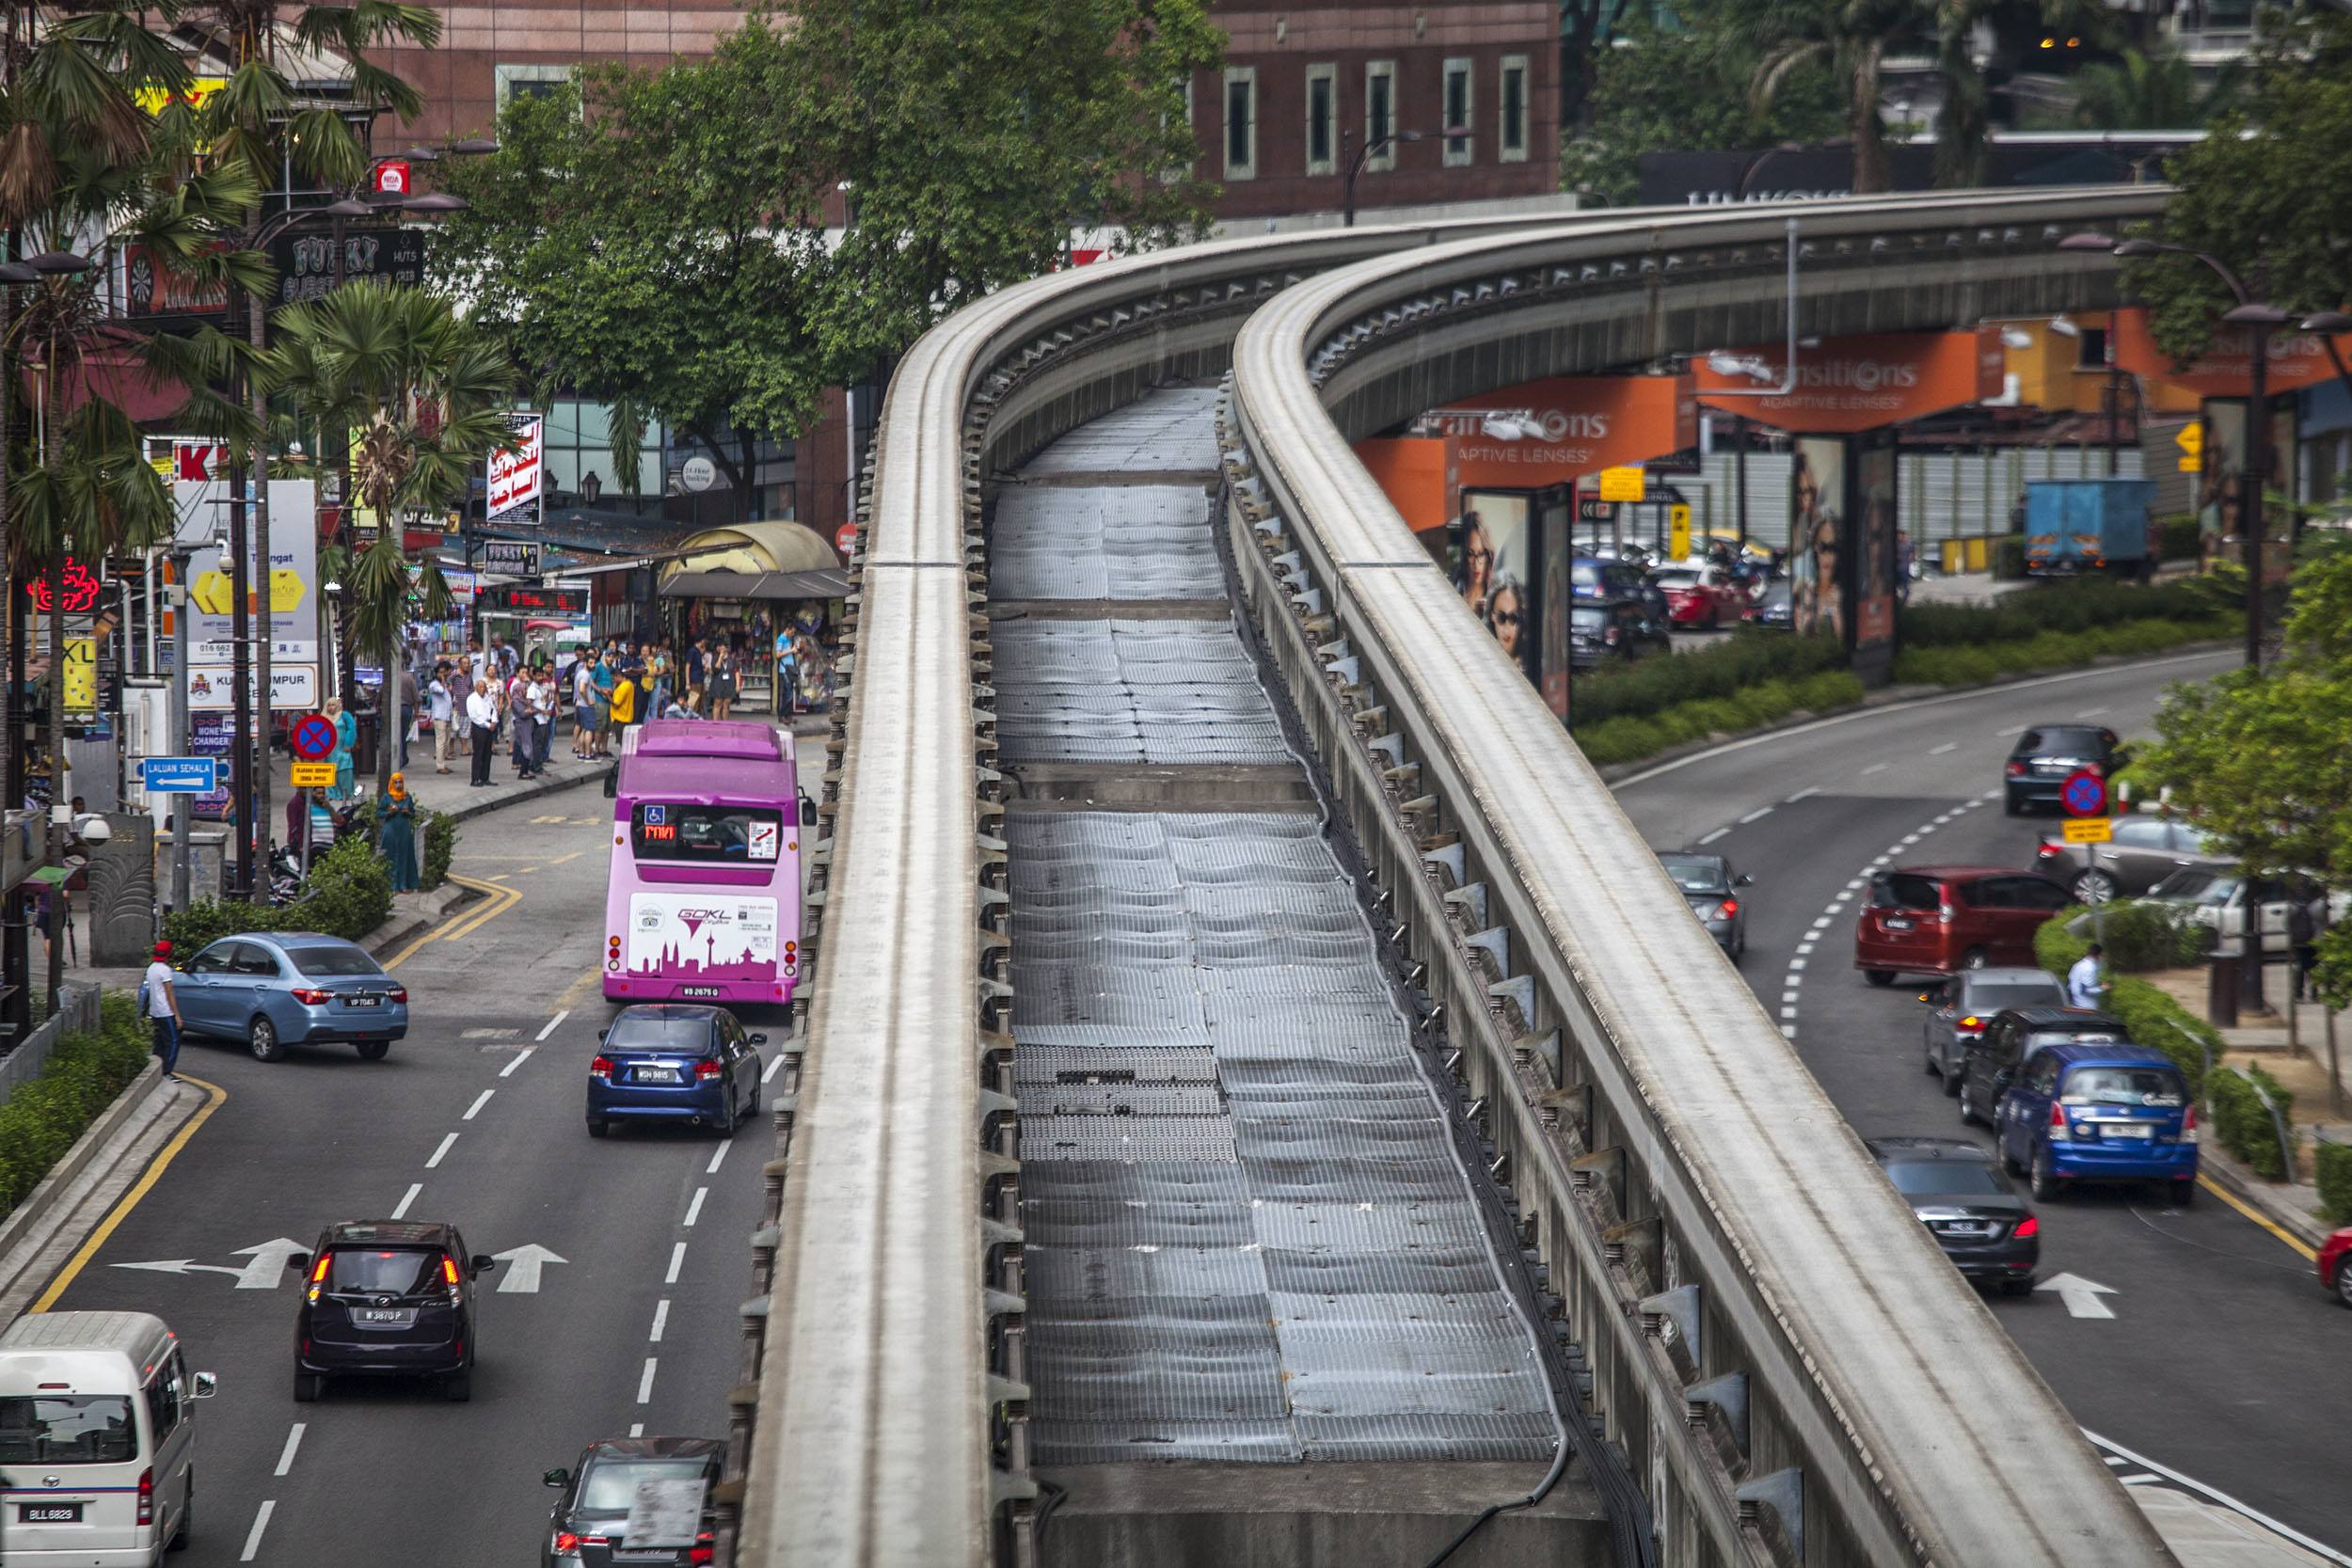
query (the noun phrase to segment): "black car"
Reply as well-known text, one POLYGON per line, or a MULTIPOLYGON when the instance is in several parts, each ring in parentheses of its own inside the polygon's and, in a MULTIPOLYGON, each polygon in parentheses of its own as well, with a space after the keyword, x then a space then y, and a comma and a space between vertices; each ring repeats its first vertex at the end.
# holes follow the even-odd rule
POLYGON ((2095 725, 2065 723, 2038 725, 2026 729, 2019 736, 2004 767, 2005 810, 2012 816, 2021 814, 2028 805, 2058 802, 2061 785, 2072 773, 2087 768, 2109 779, 2129 762, 2129 752, 2113 731, 2095 725))
POLYGON ((2070 1043, 2132 1044, 2128 1028, 2119 1020, 2100 1010, 2045 1006, 2010 1008, 1994 1015, 1976 1038, 1966 1043, 1956 1090, 1960 1119, 1965 1124, 1990 1121, 2004 1093, 2034 1053, 2052 1045, 2070 1043))
POLYGON ((1570 595, 1577 603, 1598 604, 1628 598, 1641 605, 1654 623, 1662 627, 1669 621, 1670 606, 1663 592, 1649 578, 1644 565, 1629 559, 1612 559, 1605 556, 1580 556, 1570 560, 1570 595))
POLYGON ((1660 853, 1661 863, 1684 895, 1693 913, 1735 965, 1744 956, 1746 914, 1737 890, 1752 885, 1753 878, 1736 873, 1725 857, 1699 850, 1660 853))
POLYGON ((1606 602, 1576 601, 1569 612, 1569 647, 1572 668, 1592 669, 1613 660, 1631 661, 1648 652, 1665 650, 1671 646, 1664 621, 1655 619, 1639 600, 1629 599, 1606 602))
POLYGON ((288 1265, 304 1270, 305 1283, 298 1310, 294 1399, 305 1402, 316 1400, 330 1376, 395 1376, 437 1379, 450 1401, 468 1401, 477 1349, 474 1280, 497 1266, 494 1258, 469 1255, 454 1227, 440 1223, 380 1220, 339 1223, 323 1231, 311 1254, 294 1254, 288 1265))
POLYGON ((2027 1202, 1997 1166, 1989 1151, 1967 1140, 1915 1136, 1888 1136, 1865 1141, 1884 1174, 1962 1273, 1973 1281, 1995 1283, 2005 1293, 2021 1294, 2032 1290, 2039 1257, 2039 1224, 2027 1202))
POLYGON ((1741 615, 1745 624, 1768 629, 1793 629, 1793 586, 1788 578, 1775 578, 1768 581, 1756 598, 1741 615))
POLYGON ((709 1563, 713 1557, 712 1491, 720 1478, 724 1441, 717 1438, 648 1436, 606 1440, 589 1445, 573 1468, 546 1471, 543 1483, 564 1494, 552 1512, 543 1559, 544 1568, 605 1568, 616 1562, 668 1568, 709 1563), (630 1539, 624 1533, 642 1484, 664 1481, 700 1489, 691 1531, 681 1523, 672 1533, 692 1539, 630 1539))

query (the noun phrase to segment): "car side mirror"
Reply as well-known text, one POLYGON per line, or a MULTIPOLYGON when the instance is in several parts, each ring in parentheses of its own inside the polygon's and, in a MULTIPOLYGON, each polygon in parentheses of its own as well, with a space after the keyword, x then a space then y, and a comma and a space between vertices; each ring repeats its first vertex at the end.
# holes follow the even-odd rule
POLYGON ((768 1036, 764 1033, 755 1032, 748 1034, 747 1038, 749 1044, 755 1047, 763 1046, 768 1043, 768 1036))
POLYGON ((311 1263, 311 1255, 306 1252, 288 1255, 284 1266, 306 1271, 311 1263))
POLYGON ((1993 1082, 1995 1087, 2004 1087, 2013 1082, 2015 1074, 2012 1069, 2004 1069, 1994 1071, 1993 1082))
POLYGON ((1744 887, 1754 885, 1754 878, 1746 874, 1740 874, 1735 878, 1735 885, 1744 887))
POLYGON ((597 1033, 597 1037, 600 1044, 607 1042, 611 1031, 610 1027, 600 1029, 597 1033))
POLYGON ((561 1489, 568 1486, 571 1479, 568 1470, 563 1467, 555 1467, 543 1473, 543 1485, 555 1489, 561 1489))
POLYGON ((197 1371, 193 1378, 193 1397, 199 1399, 208 1399, 214 1397, 217 1390, 217 1380, 215 1374, 209 1371, 197 1371))
POLYGON ((615 799, 617 795, 617 767, 608 771, 604 780, 603 792, 606 799, 615 799))
POLYGON ((818 819, 818 810, 816 802, 804 793, 800 796, 799 808, 799 819, 802 826, 806 827, 816 825, 818 819))
POLYGON ((476 1255, 469 1260, 472 1273, 479 1275, 493 1271, 498 1265, 498 1259, 488 1255, 476 1255))
POLYGON ((1932 1005, 1938 1000, 1937 993, 1931 990, 1918 992, 1916 999, 1920 1004, 1932 1005))

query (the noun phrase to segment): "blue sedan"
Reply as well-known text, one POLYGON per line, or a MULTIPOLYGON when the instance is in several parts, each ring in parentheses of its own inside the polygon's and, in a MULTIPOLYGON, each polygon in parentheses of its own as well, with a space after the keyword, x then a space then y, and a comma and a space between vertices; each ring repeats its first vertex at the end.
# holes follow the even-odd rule
POLYGON ((407 1029, 407 993, 368 953, 347 941, 316 932, 245 933, 212 942, 188 960, 173 980, 187 1035, 242 1041, 258 1061, 280 1059, 289 1044, 349 1043, 367 1060, 381 1060, 407 1029))
POLYGON ((767 1037, 747 1031, 728 1009, 710 1006, 643 1005, 625 1008, 600 1036, 599 1050, 591 1062, 586 1095, 586 1121, 591 1136, 602 1137, 618 1121, 660 1122, 714 1129, 722 1137, 731 1135, 742 1118, 758 1114, 763 1068, 757 1050, 767 1037))

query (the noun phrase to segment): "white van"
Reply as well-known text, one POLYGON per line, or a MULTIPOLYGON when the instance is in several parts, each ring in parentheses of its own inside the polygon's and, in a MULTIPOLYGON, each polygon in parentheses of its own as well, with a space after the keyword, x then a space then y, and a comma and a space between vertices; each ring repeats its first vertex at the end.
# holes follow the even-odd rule
POLYGON ((212 1396, 215 1386, 212 1373, 187 1373, 178 1338, 159 1317, 135 1312, 60 1312, 22 1317, 0 1337, 0 1568, 151 1568, 169 1547, 183 1546, 192 1518, 195 1401, 212 1396))

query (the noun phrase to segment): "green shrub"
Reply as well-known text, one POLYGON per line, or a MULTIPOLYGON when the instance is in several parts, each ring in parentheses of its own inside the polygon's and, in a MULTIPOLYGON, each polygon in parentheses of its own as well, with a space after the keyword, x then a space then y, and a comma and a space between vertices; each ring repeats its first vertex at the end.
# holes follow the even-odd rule
MULTIPOLYGON (((1898 683, 1956 686, 1983 684, 2007 676, 2077 666, 2101 657, 2151 654, 2186 642, 2233 635, 2239 623, 2209 614, 2198 620, 2152 619, 2097 626, 2075 632, 2043 629, 2011 640, 1971 644, 1932 640, 1900 648, 1894 665, 1894 678, 1898 683)), ((1962 607, 1927 607, 1936 610, 1958 608, 1964 614, 1983 613, 1962 607)))
POLYGON ((289 906, 261 906, 212 899, 199 900, 165 917, 164 934, 183 958, 220 937, 250 931, 311 930, 358 942, 390 916, 389 875, 370 841, 356 832, 341 840, 313 863, 304 896, 289 906))
POLYGON ((423 816, 424 858, 420 886, 424 891, 439 887, 447 879, 458 833, 457 820, 451 813, 428 812, 423 816))
POLYGON ((2201 552, 2201 526, 2196 513, 2168 515, 2157 520, 2157 553, 2159 561, 2198 560, 2201 552))
POLYGON ((2324 1217, 2332 1225, 2352 1225, 2352 1145, 2321 1141, 2314 1144, 2315 1179, 2324 1217))
POLYGON ((1997 537, 1994 540, 1991 552, 1991 571, 1994 578, 2004 580, 2019 579, 2026 576, 2025 537, 2021 534, 1997 537))
POLYGON ((2095 930, 2103 943, 2105 959, 2109 971, 2121 974, 2173 968, 2199 962, 2210 937, 2207 928, 2186 917, 2178 907, 2160 902, 2116 899, 2106 905, 2096 925, 2087 918, 2091 912, 2086 906, 2071 906, 2037 929, 2036 957, 2042 966, 2062 975, 2085 954, 2095 930))
POLYGON ((4 1217, 31 1192, 82 1133, 141 1070, 150 1053, 150 1037, 132 996, 115 991, 102 996, 100 1027, 95 1034, 70 1034, 60 1041, 39 1075, 20 1086, 0 1109, 0 1217, 4 1217))
POLYGON ((1841 664, 1843 656, 1830 640, 1798 637, 1740 626, 1724 642, 1696 652, 1652 658, 1575 678, 1570 724, 1581 731, 1620 717, 1652 717, 1677 705, 1706 699, 1727 698, 1773 679, 1793 679, 1841 664))
POLYGON ((2073 578, 2041 583, 2005 594, 1987 605, 1910 604, 1899 610, 1899 641, 1907 647, 2020 641, 2044 631, 2075 633, 2138 621, 2204 622, 2239 602, 2225 585, 2206 578, 2143 587, 2102 578, 2073 578))
POLYGON ((2291 1094, 2258 1066, 2240 1071, 2217 1071, 2207 1085, 2213 1108, 2212 1130, 2219 1144, 2264 1179, 2276 1181, 2289 1179, 2288 1150, 2280 1149, 2277 1127, 2255 1089, 2257 1084, 2276 1105, 2280 1118, 2285 1122, 2290 1147, 2295 1139, 2291 1094))
MULTIPOLYGON (((1795 680, 1771 679, 1722 699, 1703 699, 1677 705, 1649 717, 1617 716, 1572 733, 1589 763, 1597 767, 1639 761, 1673 746, 1760 729, 1799 711, 1822 712, 1858 703, 1864 694, 1860 680, 1849 672, 1831 669, 1795 680)), ((1583 700, 1581 685, 1575 700, 1583 700)))

